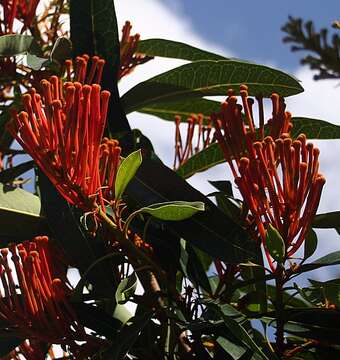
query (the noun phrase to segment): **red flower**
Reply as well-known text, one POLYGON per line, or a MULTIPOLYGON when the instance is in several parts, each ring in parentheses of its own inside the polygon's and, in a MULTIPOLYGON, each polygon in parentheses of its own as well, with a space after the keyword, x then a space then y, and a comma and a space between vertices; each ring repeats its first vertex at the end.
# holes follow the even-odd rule
MULTIPOLYGON (((306 233, 316 213, 325 179, 319 172, 319 150, 310 143, 306 144, 306 136, 302 134, 294 142, 289 135, 291 127, 290 119, 291 115, 284 111, 283 99, 274 94, 272 95, 273 109, 273 116, 268 123, 270 136, 263 138, 264 122, 263 107, 260 99, 260 132, 256 133, 251 102, 247 95, 245 87, 241 87, 241 94, 245 116, 242 115, 242 107, 238 105, 236 96, 230 96, 222 106, 221 113, 213 115, 213 120, 216 127, 216 137, 233 173, 237 185, 254 219, 263 244, 265 247, 267 225, 270 224, 278 230, 285 242, 286 248, 286 256, 291 257, 299 248, 305 239, 306 233)), ((266 248, 266 252, 269 263, 273 266, 269 253, 266 248)))
MULTIPOLYGON (((97 199, 102 206, 103 200, 101 195, 102 179, 106 177, 100 171, 100 157, 107 156, 116 163, 119 159, 120 149, 115 141, 109 146, 107 151, 101 151, 101 142, 106 122, 108 104, 110 93, 106 91, 101 91, 100 85, 83 85, 78 82, 73 83, 67 82, 62 87, 62 83, 56 76, 52 76, 50 81, 42 80, 41 85, 43 94, 43 98, 33 89, 23 96, 23 103, 26 111, 21 112, 8 126, 8 130, 19 143, 32 157, 68 202, 81 208, 86 211, 92 211, 98 204, 97 199)), ((110 187, 114 186, 109 179, 104 185, 110 187)))
POLYGON ((132 27, 131 23, 127 20, 122 30, 122 37, 120 43, 120 68, 118 74, 118 80, 132 72, 136 66, 144 63, 152 59, 152 57, 147 56, 138 52, 138 43, 140 38, 140 34, 130 35, 132 27))
POLYGON ((8 249, 2 249, 0 257, 0 276, 2 288, 0 292, 0 318, 7 327, 1 330, 8 335, 12 330, 21 337, 42 342, 67 346, 69 351, 78 358, 86 358, 85 354, 91 353, 102 344, 102 340, 86 333, 84 327, 79 323, 76 315, 68 300, 70 290, 60 278, 55 278, 52 269, 53 255, 47 237, 42 236, 18 245, 11 244, 8 249), (87 343, 82 346, 76 343, 80 341, 87 343))

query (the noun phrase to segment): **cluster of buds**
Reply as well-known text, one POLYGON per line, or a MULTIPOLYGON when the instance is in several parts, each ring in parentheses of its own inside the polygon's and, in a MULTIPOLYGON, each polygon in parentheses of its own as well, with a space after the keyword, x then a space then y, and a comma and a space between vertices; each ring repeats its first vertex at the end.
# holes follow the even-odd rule
POLYGON ((88 85, 83 85, 79 82, 67 82, 63 85, 61 80, 53 75, 49 80, 41 80, 42 97, 34 88, 23 96, 23 100, 25 111, 19 113, 7 126, 9 131, 27 153, 29 153, 53 184, 70 204, 76 205, 85 211, 91 211, 99 204, 104 208, 102 193, 102 186, 109 188, 113 186, 114 176, 112 169, 113 165, 117 168, 119 159, 120 149, 115 141, 103 145, 101 144, 105 126, 110 92, 102 91, 98 84, 88 85))
POLYGON ((197 115, 193 114, 185 121, 186 128, 184 132, 186 134, 185 139, 182 139, 182 133, 180 128, 182 121, 181 117, 177 115, 175 118, 175 124, 176 128, 175 135, 175 155, 173 168, 176 169, 180 166, 184 164, 188 159, 198 152, 203 150, 216 140, 213 134, 212 123, 210 118, 205 119, 201 113, 197 115))
POLYGON ((132 27, 131 23, 127 20, 122 30, 122 35, 120 43, 120 68, 118 74, 118 80, 127 75, 133 71, 135 67, 148 61, 152 59, 152 57, 147 56, 138 52, 138 43, 140 38, 139 34, 132 35, 130 34, 132 27))
POLYGON ((243 84, 240 91, 243 107, 237 104, 237 99, 231 91, 226 101, 222 104, 221 113, 211 115, 216 131, 215 136, 230 167, 240 192, 254 220, 268 259, 271 268, 276 269, 266 246, 266 238, 267 228, 269 224, 278 230, 284 240, 286 249, 286 258, 292 257, 302 244, 311 223, 316 213, 325 179, 319 172, 319 150, 310 143, 306 143, 306 136, 302 134, 296 140, 292 139, 289 133, 292 127, 291 120, 291 114, 285 111, 285 103, 276 93, 271 96, 273 107, 272 117, 268 122, 269 131, 268 136, 264 137, 264 117, 262 99, 258 99, 259 107, 259 119, 260 129, 256 132, 253 114, 253 100, 248 98, 247 89, 243 84))
MULTIPOLYGON (((24 339, 31 339, 32 344, 36 341, 51 344, 56 344, 67 346, 69 351, 78 358, 84 358, 102 344, 102 340, 86 333, 85 328, 80 324, 74 311, 68 300, 70 290, 62 279, 54 276, 52 265, 54 256, 47 237, 42 236, 18 245, 12 244, 1 250, 0 261, 0 277, 1 281, 0 302, 0 319, 6 324, 6 328, 1 330, 7 334, 13 331, 24 339), (78 343, 86 341, 85 346, 78 343)), ((27 353, 30 349, 25 342, 23 348, 27 353)))

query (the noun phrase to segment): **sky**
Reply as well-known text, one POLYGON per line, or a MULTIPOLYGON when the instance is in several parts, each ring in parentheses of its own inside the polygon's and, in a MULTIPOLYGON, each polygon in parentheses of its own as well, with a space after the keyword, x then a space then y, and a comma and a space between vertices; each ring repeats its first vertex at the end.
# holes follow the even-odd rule
MULTIPOLYGON (((311 70, 299 64, 300 53, 292 53, 288 45, 282 43, 283 33, 280 29, 287 20, 289 15, 313 20, 317 29, 329 26, 334 20, 338 20, 334 15, 340 14, 340 3, 333 1, 327 6, 320 6, 322 2, 306 0, 277 2, 264 0, 258 1, 228 2, 224 0, 205 1, 199 0, 138 0, 114 0, 120 29, 126 20, 131 20, 133 27, 132 32, 140 33, 142 39, 155 38, 164 38, 183 42, 227 56, 248 60, 287 71, 297 77, 305 89, 304 93, 286 99, 287 109, 295 115, 322 119, 340 125, 340 95, 339 82, 332 80, 315 82, 311 70)), ((340 151, 340 141, 323 141, 316 142, 321 151, 320 162, 321 171, 326 177, 327 181, 319 208, 319 213, 340 210, 340 188, 337 183, 340 166, 337 156, 340 151)), ((153 141, 156 152, 167 165, 171 166, 174 152, 174 123, 164 121, 152 116, 134 113, 128 116, 132 127, 138 128, 153 141)), ((157 58, 139 68, 120 83, 121 94, 139 82, 184 63, 183 61, 157 58)), ((229 174, 226 165, 222 164, 206 172, 190 177, 189 182, 205 194, 214 190, 206 181, 228 179, 229 174)), ((340 238, 334 230, 319 230, 319 248, 313 259, 332 251, 340 250, 340 238)), ((337 268, 333 267, 333 271, 325 270, 316 274, 318 278, 329 278, 337 268)))

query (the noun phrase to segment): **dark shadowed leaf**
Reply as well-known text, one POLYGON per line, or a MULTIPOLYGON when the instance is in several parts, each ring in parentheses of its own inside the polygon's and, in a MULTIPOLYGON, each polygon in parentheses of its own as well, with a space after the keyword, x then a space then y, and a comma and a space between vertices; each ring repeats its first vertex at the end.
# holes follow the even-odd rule
POLYGON ((322 267, 336 265, 340 264, 340 251, 336 251, 329 254, 316 260, 311 263, 307 264, 304 264, 298 268, 297 273, 301 273, 317 269, 322 267))
POLYGON ((306 259, 312 256, 316 250, 317 248, 318 240, 317 236, 315 232, 312 228, 310 228, 305 238, 304 245, 304 259, 306 259))
POLYGON ((161 103, 151 104, 137 111, 148 114, 156 116, 164 120, 173 121, 175 120, 175 115, 181 116, 181 121, 186 122, 188 118, 193 114, 203 114, 203 121, 205 124, 212 113, 220 111, 221 106, 220 102, 206 99, 202 98, 192 98, 190 99, 182 99, 179 101, 174 101, 161 103))
POLYGON ((175 234, 193 244, 213 257, 221 259, 231 263, 242 262, 241 258, 249 260, 254 254, 254 244, 242 228, 223 214, 215 205, 198 191, 193 188, 174 172, 161 163, 145 159, 143 162, 136 175, 127 187, 127 194, 136 204, 136 208, 147 206, 156 203, 181 200, 182 201, 200 201, 204 203, 206 211, 200 212, 187 220, 175 222, 166 222, 166 226, 175 234))
POLYGON ((31 161, 24 162, 17 165, 13 167, 7 168, 0 172, 0 182, 5 184, 10 182, 26 172, 32 169, 34 165, 34 161, 30 160, 31 161))
POLYGON ((6 337, 2 336, 0 339, 0 355, 1 357, 5 357, 10 352, 16 348, 18 346, 25 340, 23 339, 12 337, 6 337))
POLYGON ((226 60, 226 58, 220 55, 215 54, 189 45, 184 43, 179 42, 165 39, 156 39, 148 39, 140 41, 138 45, 137 51, 143 54, 150 56, 157 56, 162 57, 182 59, 191 61, 206 60, 226 60))
POLYGON ((303 89, 297 80, 291 76, 280 71, 265 66, 233 60, 228 60, 214 61, 207 60, 186 64, 174 69, 154 77, 137 85, 126 93, 122 98, 123 105, 127 113, 141 109, 151 104, 174 101, 188 97, 199 97, 211 95, 225 95, 228 89, 232 88, 238 93, 240 84, 246 84, 249 88, 249 95, 261 95, 267 97, 276 92, 283 96, 293 95, 302 92, 303 89))
POLYGON ((312 226, 315 228, 339 228, 340 226, 340 211, 334 211, 336 212, 332 212, 321 214, 316 215, 313 221, 312 226))

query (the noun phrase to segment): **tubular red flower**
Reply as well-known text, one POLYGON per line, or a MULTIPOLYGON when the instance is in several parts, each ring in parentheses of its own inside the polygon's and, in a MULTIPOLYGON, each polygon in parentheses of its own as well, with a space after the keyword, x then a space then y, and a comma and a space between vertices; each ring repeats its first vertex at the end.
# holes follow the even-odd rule
MULTIPOLYGON (((52 269, 53 254, 47 237, 42 236, 18 245, 11 244, 8 249, 2 249, 0 257, 0 279, 3 291, 0 291, 0 319, 6 324, 6 328, 1 330, 5 332, 15 331, 18 336, 36 341, 67 346, 72 355, 83 353, 85 347, 88 351, 103 344, 101 340, 86 333, 84 328, 79 322, 75 313, 68 300, 71 291, 60 278, 55 278, 52 269), (86 341, 86 346, 77 345, 77 341, 86 341)), ((29 350, 25 345, 24 350, 29 350)))
MULTIPOLYGON (((92 211, 97 204, 97 198, 99 195, 99 203, 103 203, 101 196, 101 180, 106 177, 100 173, 100 160, 104 153, 101 149, 101 141, 105 126, 110 92, 102 91, 99 85, 83 85, 78 82, 72 83, 67 81, 62 88, 61 81, 53 75, 49 81, 41 80, 42 97, 33 89, 22 97, 25 110, 15 117, 8 125, 8 129, 12 135, 27 152, 31 155, 38 165, 68 202, 81 208, 86 211, 92 211)), ((114 161, 116 170, 120 150, 116 141, 109 146, 109 162, 114 161)), ((114 186, 107 179, 104 186, 114 186)), ((110 179, 114 180, 114 175, 110 174, 110 179)))
MULTIPOLYGON (((278 230, 285 242, 288 257, 292 257, 302 244, 313 219, 316 213, 325 179, 319 172, 319 150, 310 143, 306 143, 306 136, 302 134, 294 142, 289 134, 292 127, 290 113, 284 111, 285 107, 283 100, 276 94, 272 94, 273 116, 267 123, 270 136, 264 137, 264 117, 262 100, 258 99, 260 115, 259 119, 260 131, 256 131, 251 104, 247 96, 246 88, 241 86, 241 95, 243 107, 237 105, 237 98, 231 94, 223 105, 220 113, 211 116, 216 128, 216 138, 233 173, 236 184, 257 226, 258 232, 265 247, 266 239, 266 229, 269 223, 278 230)), ((271 258, 267 249, 265 248, 267 257, 272 268, 274 268, 271 258)))
POLYGON ((120 68, 118 74, 118 80, 132 72, 135 68, 135 67, 148 61, 153 58, 137 52, 140 36, 139 34, 131 35, 130 34, 132 27, 131 23, 127 20, 122 30, 122 35, 120 43, 120 68))
POLYGON ((195 154, 209 146, 215 139, 212 132, 212 124, 210 118, 204 119, 203 114, 192 114, 187 120, 185 124, 187 129, 183 132, 187 134, 183 142, 182 136, 182 132, 180 128, 182 121, 181 117, 177 115, 175 118, 176 131, 175 132, 175 155, 173 168, 176 169, 181 165, 182 165, 191 157, 195 154))

